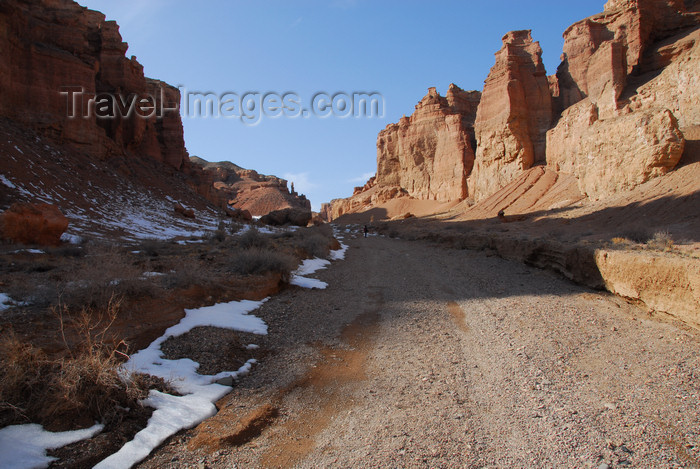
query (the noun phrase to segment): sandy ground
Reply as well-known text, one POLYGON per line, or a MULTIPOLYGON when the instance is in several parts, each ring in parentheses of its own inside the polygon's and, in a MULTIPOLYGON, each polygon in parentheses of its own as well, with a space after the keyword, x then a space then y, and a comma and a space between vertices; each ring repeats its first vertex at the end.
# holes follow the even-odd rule
POLYGON ((451 250, 422 243, 377 237, 349 239, 347 258, 314 275, 330 284, 326 290, 304 290, 293 286, 268 301, 256 314, 269 323, 269 335, 258 339, 262 354, 259 365, 219 403, 220 413, 197 428, 175 435, 139 467, 145 468, 192 467, 226 468, 243 467, 698 467, 700 463, 700 332, 675 321, 653 317, 617 298, 577 286, 549 273, 474 251, 451 250))

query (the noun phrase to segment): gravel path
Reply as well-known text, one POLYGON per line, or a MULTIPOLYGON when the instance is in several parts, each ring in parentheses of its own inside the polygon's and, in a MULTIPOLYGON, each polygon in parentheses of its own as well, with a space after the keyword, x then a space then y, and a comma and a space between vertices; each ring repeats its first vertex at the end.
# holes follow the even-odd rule
POLYGON ((266 303, 256 314, 269 324, 269 335, 257 340, 261 348, 260 364, 219 403, 220 413, 197 428, 175 436, 139 467, 501 467, 700 467, 700 333, 679 323, 651 316, 615 297, 586 290, 552 274, 477 252, 452 250, 421 243, 376 237, 348 239, 348 257, 313 276, 329 283, 327 290, 306 290, 292 286, 266 303))

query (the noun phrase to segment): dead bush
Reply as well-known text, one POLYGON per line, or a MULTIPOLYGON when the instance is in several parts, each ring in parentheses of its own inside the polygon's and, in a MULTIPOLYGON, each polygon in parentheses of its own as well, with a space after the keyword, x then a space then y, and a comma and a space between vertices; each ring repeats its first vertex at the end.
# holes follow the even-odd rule
POLYGON ((240 246, 245 249, 256 248, 264 248, 270 245, 270 241, 269 237, 261 233, 256 227, 251 225, 249 229, 244 233, 240 236, 238 241, 240 246))
POLYGON ((655 233, 653 237, 646 242, 647 246, 653 249, 668 251, 672 250, 674 245, 674 241, 672 235, 667 231, 659 231, 655 233))
POLYGON ((621 233, 620 237, 624 238, 639 244, 643 244, 647 242, 652 236, 650 234, 648 230, 644 229, 630 229, 621 233))
POLYGON ((282 252, 273 251, 257 248, 245 249, 234 254, 230 257, 229 272, 236 273, 242 275, 262 275, 270 272, 281 274, 283 281, 288 282, 290 278, 292 270, 296 267, 297 263, 295 258, 282 252))
POLYGON ((79 310, 84 307, 103 309, 107 307, 111 298, 116 296, 125 297, 154 296, 157 289, 154 279, 142 277, 143 270, 132 262, 129 256, 116 248, 101 246, 93 246, 84 260, 75 265, 73 269, 66 274, 61 290, 60 302, 71 309, 79 310))
POLYGON ((291 243, 300 257, 305 258, 314 257, 327 258, 330 252, 331 246, 333 242, 333 236, 332 227, 328 225, 321 225, 306 228, 302 228, 294 231, 291 239, 291 243))
POLYGON ((295 246, 302 251, 303 257, 307 257, 314 258, 312 257, 327 258, 330 252, 330 239, 319 233, 311 233, 309 234, 304 234, 295 241, 295 246))
POLYGON ((62 357, 52 358, 35 346, 23 342, 12 333, 6 333, 0 340, 0 359, 4 365, 0 369, 0 426, 29 421, 39 423, 50 429, 59 430, 92 425, 96 420, 110 424, 124 408, 138 406, 138 400, 145 397, 152 382, 147 378, 136 376, 125 379, 119 371, 123 342, 116 343, 109 335, 109 329, 118 312, 120 303, 112 299, 105 310, 83 309, 78 315, 71 317, 66 309, 56 309, 67 352, 62 357))

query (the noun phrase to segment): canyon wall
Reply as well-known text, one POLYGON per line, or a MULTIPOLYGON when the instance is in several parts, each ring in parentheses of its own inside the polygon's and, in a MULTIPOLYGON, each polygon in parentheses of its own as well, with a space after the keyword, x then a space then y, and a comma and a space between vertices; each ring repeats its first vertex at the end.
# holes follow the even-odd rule
POLYGON ((465 92, 452 83, 444 97, 440 96, 434 88, 430 88, 428 94, 416 105, 414 113, 409 117, 404 117, 396 124, 391 124, 379 133, 377 141, 377 167, 376 184, 381 187, 397 186, 403 188, 411 197, 444 202, 464 199, 468 193, 466 177, 470 172, 474 163, 473 138, 474 133, 473 124, 481 93, 475 92, 465 92))
POLYGON ((179 111, 166 112, 159 116, 145 108, 142 116, 122 117, 128 111, 118 112, 117 103, 107 104, 111 96, 132 97, 153 97, 151 104, 155 106, 163 101, 167 104, 180 104, 179 90, 162 82, 145 78, 142 65, 134 57, 126 58, 127 44, 123 42, 116 21, 106 21, 103 14, 83 7, 70 0, 35 1, 31 0, 4 0, 0 6, 0 80, 0 115, 27 125, 92 156, 104 159, 120 155, 145 155, 178 169, 188 163, 179 111), (97 98, 106 104, 101 107, 91 105, 90 100, 97 98))
MULTIPOLYGON (((495 63, 487 77, 479 100, 471 100, 469 109, 477 108, 471 122, 464 114, 462 126, 455 125, 453 109, 433 89, 418 105, 413 115, 389 126, 379 134, 377 146, 377 187, 396 187, 395 196, 443 201, 464 199, 471 205, 489 197, 534 166, 545 165, 551 170, 574 177, 583 196, 593 200, 630 190, 652 178, 665 175, 678 165, 687 149, 699 147, 697 140, 685 141, 700 130, 700 18, 700 0, 609 0, 604 7, 604 11, 576 23, 565 31, 562 61, 555 75, 547 76, 541 57, 543 51, 528 30, 508 32, 503 38, 503 47, 495 54, 495 63)), ((326 211, 332 218, 341 213, 366 210, 386 201, 386 192, 380 197, 376 187, 364 187, 348 199, 335 199, 326 211)))
POLYGON ((496 55, 496 62, 486 79, 481 102, 478 109, 475 126, 477 142, 476 160, 473 175, 474 199, 478 201, 495 192, 536 163, 543 162, 545 158, 546 131, 550 128, 552 108, 549 84, 541 58, 542 52, 539 43, 532 41, 531 31, 515 31, 504 35, 502 48, 496 55))
POLYGON ((298 208, 310 212, 311 208, 310 202, 304 195, 289 191, 287 181, 278 177, 259 174, 257 171, 245 169, 229 162, 223 162, 211 163, 197 157, 190 157, 191 165, 201 171, 194 172, 195 188, 221 208, 232 208, 240 210, 247 210, 252 216, 261 216, 273 211, 289 208, 298 208))
MULTIPOLYGON (((311 209, 306 197, 289 192, 286 181, 239 168, 222 177, 208 166, 191 164, 185 145, 182 119, 179 111, 180 91, 165 82, 144 77, 143 67, 134 57, 126 58, 128 44, 123 41, 116 21, 107 21, 102 13, 85 8, 71 0, 1 0, 0 10, 0 116, 48 138, 75 155, 66 165, 78 164, 78 152, 100 162, 108 162, 117 168, 124 177, 139 178, 147 186, 153 186, 175 175, 184 180, 188 186, 220 208, 242 207, 258 215, 289 207, 311 209), (230 176, 238 178, 235 184, 225 182, 230 176)), ((17 173, 14 180, 31 179, 31 175, 17 173)))

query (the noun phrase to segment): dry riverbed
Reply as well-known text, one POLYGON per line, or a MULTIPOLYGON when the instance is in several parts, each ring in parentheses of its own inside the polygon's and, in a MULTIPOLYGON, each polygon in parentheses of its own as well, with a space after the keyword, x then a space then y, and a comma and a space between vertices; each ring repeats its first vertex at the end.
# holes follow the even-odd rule
POLYGON ((697 467, 700 463, 700 332, 676 321, 652 316, 616 297, 577 286, 551 273, 474 251, 448 249, 424 243, 377 237, 350 239, 344 239, 350 246, 345 259, 313 275, 329 284, 326 290, 286 289, 253 313, 269 324, 268 335, 257 337, 259 364, 218 403, 219 413, 194 429, 175 435, 141 464, 140 468, 210 467, 607 467, 697 467))

